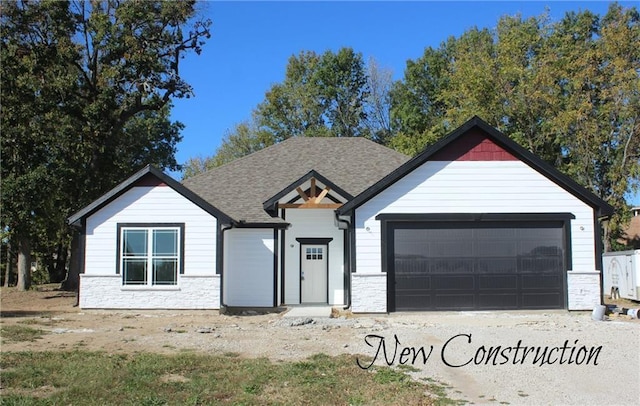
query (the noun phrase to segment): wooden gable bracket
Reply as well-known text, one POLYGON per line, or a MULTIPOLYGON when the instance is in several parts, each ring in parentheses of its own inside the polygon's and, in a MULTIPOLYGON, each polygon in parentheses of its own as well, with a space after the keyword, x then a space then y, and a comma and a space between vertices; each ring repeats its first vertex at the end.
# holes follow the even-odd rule
POLYGON ((278 204, 278 208, 312 208, 316 209, 321 208, 327 208, 336 209, 342 206, 342 203, 321 203, 322 201, 327 195, 331 189, 328 185, 321 191, 319 195, 315 196, 317 190, 315 178, 310 178, 311 184, 310 192, 311 196, 308 196, 300 187, 296 187, 296 191, 305 202, 301 204, 296 203, 278 204))

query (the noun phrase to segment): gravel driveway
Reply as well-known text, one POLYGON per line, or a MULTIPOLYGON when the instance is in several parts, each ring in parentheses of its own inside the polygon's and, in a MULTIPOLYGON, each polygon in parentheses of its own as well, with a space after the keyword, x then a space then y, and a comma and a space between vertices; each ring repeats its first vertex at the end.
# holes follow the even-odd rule
MULTIPOLYGON (((449 397, 479 404, 509 404, 640 405, 640 320, 613 319, 606 321, 592 321, 590 312, 547 311, 507 312, 439 312, 399 313, 388 315, 357 315, 345 318, 283 318, 281 314, 227 316, 209 311, 82 311, 69 305, 74 298, 46 298, 12 305, 12 294, 2 296, 2 325, 18 323, 40 328, 50 333, 33 342, 2 342, 2 352, 26 350, 36 351, 81 349, 131 353, 141 351, 172 353, 185 350, 221 354, 232 352, 248 357, 267 357, 275 361, 299 359, 321 352, 331 355, 350 353, 372 357, 378 352, 375 364, 412 365, 410 374, 417 379, 432 379, 450 385, 449 397), (44 302, 49 306, 56 301, 61 302, 44 314, 41 310, 44 302), (33 307, 34 311, 24 311, 26 303, 33 307)), ((362 356, 361 365, 367 368, 369 360, 362 356)))
MULTIPOLYGON (((426 352, 433 346, 431 355, 425 364, 421 353, 414 366, 420 370, 412 374, 417 378, 430 377, 451 385, 450 396, 476 403, 512 404, 635 405, 640 404, 640 321, 593 321, 588 313, 557 312, 500 312, 395 314, 382 318, 370 328, 362 328, 360 338, 374 329, 377 335, 386 337, 387 353, 392 352, 395 334, 403 347, 425 347, 426 352), (494 357, 490 356, 490 347, 500 347, 494 357), (524 347, 534 347, 523 360, 524 347), (540 360, 546 347, 546 362, 540 360), (536 363, 535 351, 540 351, 540 357, 536 363), (587 350, 593 354, 588 363, 587 350)), ((365 345, 363 338, 357 341, 357 332, 354 337, 357 343, 351 350, 356 353, 373 354, 376 350, 365 345)), ((373 339, 374 347, 381 340, 373 339)))

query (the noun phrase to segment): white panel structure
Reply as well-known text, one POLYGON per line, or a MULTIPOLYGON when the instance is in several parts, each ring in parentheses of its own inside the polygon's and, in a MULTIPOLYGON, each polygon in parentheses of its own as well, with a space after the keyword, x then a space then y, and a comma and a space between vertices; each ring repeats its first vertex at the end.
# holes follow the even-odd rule
POLYGON ((628 250, 630 251, 609 252, 603 254, 603 277, 604 281, 603 290, 603 294, 610 297, 614 292, 622 298, 634 300, 640 300, 640 250, 628 250))
POLYGON ((328 244, 328 265, 329 269, 328 292, 328 300, 330 305, 344 305, 344 231, 339 229, 336 223, 334 209, 287 209, 285 213, 285 221, 292 225, 285 231, 284 252, 284 260, 285 274, 284 283, 285 291, 284 304, 300 304, 300 243, 296 238, 329 238, 333 239, 328 244))
POLYGON ((219 275, 216 275, 216 257, 217 219, 168 186, 137 186, 131 188, 86 219, 85 273, 81 275, 80 288, 80 308, 134 308, 215 309, 219 308, 219 275), (184 248, 184 274, 178 275, 177 286, 123 286, 122 275, 116 274, 117 266, 117 227, 119 223, 153 224, 164 223, 185 223, 184 248))
POLYGON ((223 278, 224 290, 223 305, 231 307, 274 307, 274 229, 245 229, 235 228, 224 232, 224 270, 223 278))
MULTIPOLYGON (((576 217, 571 222, 571 239, 572 271, 591 272, 596 271, 594 244, 594 212, 591 207, 522 161, 428 161, 356 209, 355 213, 356 251, 356 271, 358 275, 381 274, 381 237, 380 222, 374 218, 381 213, 571 213, 576 217)), ((354 282, 353 296, 354 300, 353 312, 371 311, 386 312, 386 306, 372 310, 360 308, 354 303, 357 296, 368 294, 356 291, 354 282)), ((371 288, 377 290, 379 284, 376 280, 371 288)))

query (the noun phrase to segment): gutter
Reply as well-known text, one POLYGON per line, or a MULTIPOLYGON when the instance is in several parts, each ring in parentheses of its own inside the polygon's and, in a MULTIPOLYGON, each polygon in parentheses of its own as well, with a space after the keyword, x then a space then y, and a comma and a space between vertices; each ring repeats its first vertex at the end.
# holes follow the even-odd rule
POLYGON ((224 232, 229 230, 233 228, 233 223, 227 226, 223 226, 220 230, 219 234, 220 238, 218 244, 221 248, 219 250, 218 254, 219 256, 218 263, 220 267, 220 311, 221 313, 226 306, 224 303, 224 232))
MULTIPOLYGON (((350 237, 351 229, 351 221, 347 220, 340 219, 338 211, 334 211, 336 221, 339 223, 343 223, 347 226, 346 231, 347 229, 347 241, 342 244, 346 243, 349 247, 348 252, 349 256, 348 260, 349 266, 349 278, 348 295, 348 299, 347 303, 343 308, 343 310, 348 310, 351 306, 351 282, 350 284, 351 276, 351 255, 354 255, 351 251, 350 237)), ((347 254, 347 252, 344 253, 347 254)))

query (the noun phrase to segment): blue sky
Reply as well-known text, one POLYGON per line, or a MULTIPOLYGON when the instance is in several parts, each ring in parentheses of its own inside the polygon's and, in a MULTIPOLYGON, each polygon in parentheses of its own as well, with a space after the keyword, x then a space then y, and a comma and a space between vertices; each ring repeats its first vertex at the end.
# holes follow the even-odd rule
MULTIPOLYGON (((190 54, 182 61, 180 74, 194 87, 195 98, 175 100, 171 119, 184 122, 183 140, 178 147, 177 160, 182 164, 191 157, 212 155, 220 144, 225 133, 239 123, 249 118, 253 109, 264 99, 265 92, 274 84, 283 81, 288 58, 304 50, 320 53, 345 47, 351 47, 362 54, 366 62, 372 56, 380 66, 392 70, 395 79, 401 79, 408 59, 419 58, 427 46, 436 47, 450 36, 458 36, 473 26, 494 28, 500 16, 520 14, 525 17, 541 15, 548 7, 552 20, 558 20, 568 11, 588 10, 601 15, 605 14, 610 2, 602 1, 562 2, 557 1, 497 2, 474 1, 460 2, 440 2, 420 1, 398 2, 331 1, 319 2, 243 2, 206 1, 198 4, 198 13, 212 20, 212 36, 205 45, 201 55, 190 54)), ((640 206, 640 196, 634 196, 633 203, 640 206)), ((636 2, 619 2, 628 7, 636 2)), ((173 173, 173 177, 180 178, 180 173, 173 173)))

